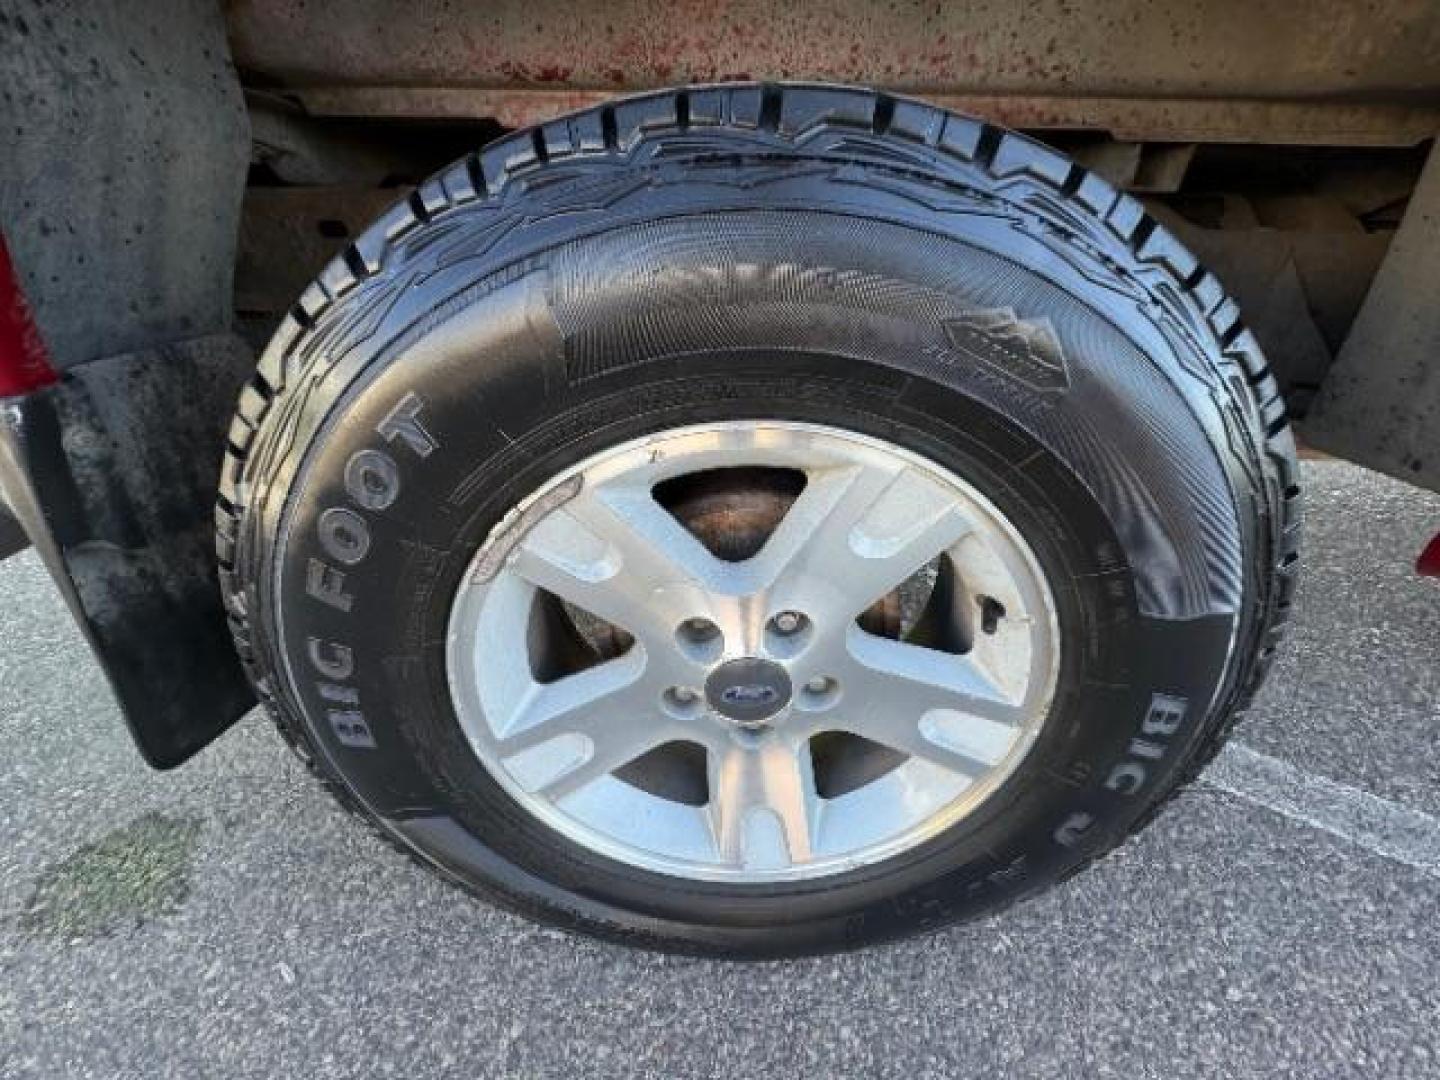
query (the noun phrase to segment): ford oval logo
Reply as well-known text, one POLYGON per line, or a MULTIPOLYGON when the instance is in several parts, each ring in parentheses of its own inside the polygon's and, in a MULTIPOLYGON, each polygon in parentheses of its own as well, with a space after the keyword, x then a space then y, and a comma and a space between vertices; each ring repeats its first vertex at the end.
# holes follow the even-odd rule
POLYGON ((786 707, 790 697, 791 686, 787 671, 776 662, 754 657, 741 657, 721 664, 710 673, 706 680, 705 695, 711 707, 721 716, 745 726, 759 725, 786 707))
POLYGON ((762 684, 739 684, 726 687, 721 694, 721 700, 727 704, 734 705, 765 705, 775 702, 780 695, 774 687, 762 684))

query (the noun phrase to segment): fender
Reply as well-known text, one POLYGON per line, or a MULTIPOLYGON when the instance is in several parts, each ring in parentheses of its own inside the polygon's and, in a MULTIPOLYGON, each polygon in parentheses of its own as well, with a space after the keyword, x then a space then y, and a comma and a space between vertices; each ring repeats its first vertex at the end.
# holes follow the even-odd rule
POLYGON ((250 150, 248 114, 226 44, 224 13, 214 0, 180 0, 162 5, 133 0, 90 6, 85 20, 61 19, 33 0, 6 5, 12 19, 23 16, 28 32, 9 36, 0 59, 0 113, 7 139, 0 161, 0 224, 10 254, 0 257, 0 481, 9 510, 0 514, 0 555, 30 540, 99 659, 143 756, 162 769, 182 762, 246 712, 254 702, 228 634, 212 555, 214 478, 235 396, 253 366, 252 349, 230 332, 239 208, 250 150))

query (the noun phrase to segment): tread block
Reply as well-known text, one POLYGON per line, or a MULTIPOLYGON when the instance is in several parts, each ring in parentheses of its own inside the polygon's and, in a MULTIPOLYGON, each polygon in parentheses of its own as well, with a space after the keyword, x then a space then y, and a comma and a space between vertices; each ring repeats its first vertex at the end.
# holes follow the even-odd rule
POLYGON ((725 118, 725 91, 718 88, 704 88, 689 91, 689 121, 692 126, 714 126, 722 124, 725 118))
POLYGON ((675 94, 667 93, 617 103, 614 108, 617 142, 621 151, 628 151, 647 132, 674 126, 678 123, 675 94))
MULTIPOLYGON (((1243 328, 1225 350, 1226 355, 1238 359, 1251 379, 1258 378, 1269 369, 1265 361, 1258 342, 1252 331, 1243 328)), ((1226 301, 1229 305, 1234 306, 1233 301, 1226 301)), ((1238 306, 1234 309, 1238 317, 1238 306)))
POLYGON ((939 144, 943 150, 970 162, 976 158, 985 129, 985 123, 970 117, 950 115, 945 118, 939 144))
POLYGON ((1102 218, 1112 209, 1120 194, 1117 189, 1106 180, 1092 172, 1087 172, 1074 194, 1075 200, 1102 218))
POLYGON ((235 515, 232 511, 217 502, 213 512, 214 524, 218 534, 232 541, 237 532, 237 523, 235 515))
MULTIPOLYGON (((362 261, 367 272, 371 274, 377 273, 382 266, 384 254, 389 242, 385 229, 380 223, 385 219, 382 217, 355 240, 352 246, 362 261)), ((404 217, 414 220, 409 208, 404 207, 404 217)))
POLYGON ((485 148, 480 155, 481 169, 489 192, 500 192, 512 173, 540 163, 529 131, 522 131, 503 138, 485 148))
POLYGON ((407 201, 402 200, 389 207, 355 243, 369 267, 373 251, 377 270, 380 258, 387 243, 399 238, 419 224, 407 201), (368 251, 366 241, 370 242, 368 251))
POLYGON ((1286 407, 1283 399, 1278 392, 1278 388, 1273 379, 1267 376, 1267 383, 1259 389, 1262 393, 1268 388, 1274 395, 1260 402, 1260 408, 1267 430, 1286 419, 1286 407))
POLYGON ((283 339, 277 334, 261 353, 257 362, 257 371, 267 384, 278 391, 285 386, 283 361, 284 353, 283 339))
POLYGON ((786 88, 781 101, 778 131, 784 136, 794 138, 818 126, 836 125, 867 130, 872 128, 877 98, 872 94, 840 89, 818 88, 786 88))
POLYGON ((570 143, 577 153, 602 153, 606 150, 604 130, 599 111, 592 110, 569 119, 567 123, 570 143))
MULTIPOLYGON (((1272 437, 1269 441, 1271 450, 1278 456, 1277 464, 1282 474, 1281 482, 1289 487, 1298 485, 1297 471, 1293 466, 1296 460, 1296 446, 1293 433, 1287 426, 1286 430, 1272 437)), ((1298 498, 1288 500, 1288 505, 1296 506, 1298 511, 1298 498)))
MULTIPOLYGON (((243 408, 233 417, 227 432, 227 444, 243 449, 246 448, 253 437, 255 428, 259 421, 259 417, 248 419, 243 414, 243 408)), ((250 393, 249 387, 244 393, 250 393)))
POLYGON ((544 125, 539 131, 549 157, 553 159, 574 155, 576 148, 572 140, 568 123, 562 120, 544 125))
MULTIPOLYGON (((1238 325, 1240 320, 1240 311, 1235 301, 1227 296, 1210 314, 1209 319, 1212 328, 1217 335, 1224 336, 1234 327, 1238 325)), ((1247 332, 1242 330, 1239 337, 1235 338, 1227 348, 1227 354, 1235 348, 1235 343, 1241 341, 1247 332)), ((1258 348, 1254 351, 1258 354, 1258 348)))
POLYGON ((317 281, 312 281, 301 294, 297 301, 296 305, 312 323, 330 305, 331 299, 317 281))
POLYGON ((945 121, 945 114, 938 109, 918 102, 897 99, 894 103, 894 109, 888 131, 896 136, 932 146, 938 144, 945 121))
POLYGON ((1113 232, 1124 241, 1129 242, 1147 218, 1146 211, 1141 203, 1129 195, 1121 194, 1106 216, 1106 222, 1113 232))
MULTIPOLYGON (((729 98, 729 118, 732 125, 742 128, 754 129, 759 127, 763 102, 763 92, 761 86, 753 84, 733 88, 727 91, 729 98)), ((693 97, 692 99, 692 119, 693 117, 693 97)))
MULTIPOLYGON (((217 500, 212 512, 212 520, 218 539, 233 541, 238 534, 238 512, 227 503, 222 500, 217 500)), ((227 565, 221 567, 222 570, 231 568, 226 559, 227 565)))
POLYGON ((440 176, 432 176, 420 185, 416 192, 420 202, 428 216, 432 216, 448 208, 449 204, 446 192, 440 176))
POLYGON ((244 501, 240 498, 238 489, 239 473, 242 463, 231 455, 227 454, 222 466, 219 488, 219 495, 232 505, 239 505, 244 501))
POLYGON ((232 570, 222 569, 219 574, 225 604, 228 609, 233 611, 234 598, 240 595, 240 589, 237 576, 232 570))
POLYGON ((240 439, 230 439, 236 446, 243 447, 247 446, 250 438, 250 430, 256 427, 269 408, 269 401, 252 383, 245 386, 240 393, 237 408, 236 418, 242 420, 248 427, 240 439))
POLYGON ((1203 313, 1207 315, 1223 300, 1225 295, 1222 285, 1213 273, 1207 272, 1193 288, 1192 291, 1203 313))
POLYGON ((1007 134, 999 143, 990 165, 991 172, 999 178, 1020 174, 1029 174, 1045 180, 1057 187, 1063 185, 1071 170, 1071 161, 1059 153, 1022 137, 1007 134))
POLYGON ((439 177, 451 205, 460 205, 477 200, 482 194, 476 189, 468 158, 463 158, 447 168, 439 177))
MULTIPOLYGON (((272 339, 272 345, 278 349, 282 360, 298 345, 304 334, 305 328, 295 317, 293 313, 287 311, 275 333, 272 339)), ((281 382, 266 379, 273 388, 282 385, 283 378, 281 382)))
POLYGON ((1297 514, 1294 518, 1287 520, 1285 527, 1281 535, 1280 550, 1287 552, 1298 552, 1300 547, 1300 537, 1301 525, 1297 514))
POLYGON ((359 283, 357 277, 343 256, 337 256, 329 261, 321 272, 318 279, 325 292, 334 299, 345 295, 359 283))
POLYGON ((1158 263, 1167 267, 1175 276, 1183 281, 1188 280, 1198 267, 1198 261, 1180 242, 1175 236, 1162 226, 1156 226, 1136 252, 1141 261, 1158 263))

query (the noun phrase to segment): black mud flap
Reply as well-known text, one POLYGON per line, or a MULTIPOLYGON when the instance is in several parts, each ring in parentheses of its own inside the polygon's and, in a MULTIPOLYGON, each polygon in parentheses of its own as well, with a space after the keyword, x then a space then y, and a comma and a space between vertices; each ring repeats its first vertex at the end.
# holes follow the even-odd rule
POLYGON ((139 749, 151 766, 168 769, 188 759, 252 708, 256 701, 235 654, 217 585, 212 508, 225 431, 240 387, 253 370, 253 354, 238 337, 218 334, 97 361, 71 371, 58 385, 0 403, 0 481, 8 504, 38 550, 90 642, 114 690, 139 749))

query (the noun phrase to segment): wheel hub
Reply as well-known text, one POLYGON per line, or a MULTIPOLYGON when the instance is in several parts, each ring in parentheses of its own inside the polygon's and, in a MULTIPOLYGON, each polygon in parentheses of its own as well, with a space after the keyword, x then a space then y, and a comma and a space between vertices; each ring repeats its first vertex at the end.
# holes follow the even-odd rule
POLYGON ((791 680, 785 668, 775 661, 757 657, 744 657, 720 664, 708 676, 705 686, 705 697, 710 706, 717 714, 745 728, 762 728, 790 704, 792 693, 791 680))
POLYGON ((479 761, 523 810, 590 851, 649 870, 685 878, 738 882, 808 879, 840 873, 895 855, 954 825, 994 793, 1029 751, 1048 715, 1059 662, 1053 596, 1028 545, 991 502, 964 481, 900 447, 836 428, 756 420, 674 429, 604 451, 551 479, 505 518, 481 547, 453 603, 446 665, 457 717, 479 761))

